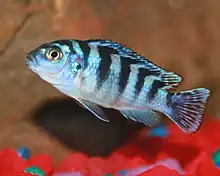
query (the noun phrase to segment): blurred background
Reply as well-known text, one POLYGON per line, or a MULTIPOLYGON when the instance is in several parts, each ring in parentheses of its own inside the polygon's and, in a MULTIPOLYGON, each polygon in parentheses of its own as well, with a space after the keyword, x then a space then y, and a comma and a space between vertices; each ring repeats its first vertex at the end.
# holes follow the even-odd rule
POLYGON ((78 106, 75 102, 61 94, 50 85, 31 72, 24 64, 25 54, 30 50, 45 42, 62 38, 84 39, 99 38, 104 38, 117 41, 132 48, 158 65, 181 75, 184 79, 178 90, 192 89, 198 87, 205 87, 212 90, 212 95, 208 103, 206 111, 206 119, 220 117, 220 46, 220 1, 215 0, 121 0, 16 0, 0 0, 0 128, 0 147, 11 147, 15 148, 22 145, 28 146, 33 153, 48 152, 58 161, 68 153, 74 150, 84 151, 90 155, 108 155, 114 148, 123 144, 129 134, 143 127, 127 120, 115 112, 108 112, 112 123, 108 124, 100 121, 78 106))

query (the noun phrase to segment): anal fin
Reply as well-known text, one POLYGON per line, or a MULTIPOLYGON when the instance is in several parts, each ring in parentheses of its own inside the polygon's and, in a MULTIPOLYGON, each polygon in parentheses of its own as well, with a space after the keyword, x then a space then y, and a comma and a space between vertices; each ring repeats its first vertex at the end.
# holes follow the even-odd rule
POLYGON ((103 121, 107 122, 111 122, 109 120, 103 111, 97 104, 81 99, 76 99, 79 103, 93 114, 98 118, 103 121))
POLYGON ((140 122, 144 124, 149 127, 153 127, 157 125, 161 122, 162 114, 159 112, 152 110, 144 110, 146 111, 135 110, 122 109, 118 110, 122 113, 122 115, 129 119, 131 119, 135 121, 140 122))

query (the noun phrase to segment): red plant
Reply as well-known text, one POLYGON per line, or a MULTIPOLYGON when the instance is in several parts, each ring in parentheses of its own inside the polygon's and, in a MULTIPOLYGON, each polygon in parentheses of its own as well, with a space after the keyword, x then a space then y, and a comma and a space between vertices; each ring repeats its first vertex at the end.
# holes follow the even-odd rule
POLYGON ((169 126, 170 131, 170 135, 166 138, 147 137, 147 131, 142 131, 140 135, 130 141, 124 146, 116 150, 108 158, 94 157, 90 158, 84 154, 80 153, 74 153, 63 160, 57 168, 54 168, 53 160, 48 154, 41 154, 34 156, 27 160, 25 160, 14 150, 6 148, 6 149, 0 151, 0 176, 18 176, 23 175, 27 176, 32 174, 24 171, 26 168, 34 166, 39 168, 48 176, 56 176, 56 174, 64 172, 79 172, 83 175, 88 176, 103 176, 107 173, 111 175, 131 175, 139 171, 139 176, 153 176, 157 175, 164 176, 179 176, 178 171, 182 169, 184 170, 186 176, 220 176, 220 171, 217 167, 212 159, 212 155, 220 146, 220 140, 219 136, 220 122, 216 120, 212 122, 207 123, 197 134, 187 135, 181 132, 178 128, 173 125, 169 126), (168 166, 156 164, 159 161, 168 158, 174 158, 180 166, 175 166, 176 170, 172 169, 168 166), (141 166, 146 166, 145 172, 136 169, 141 166), (147 167, 152 166, 152 168, 146 169, 147 167))

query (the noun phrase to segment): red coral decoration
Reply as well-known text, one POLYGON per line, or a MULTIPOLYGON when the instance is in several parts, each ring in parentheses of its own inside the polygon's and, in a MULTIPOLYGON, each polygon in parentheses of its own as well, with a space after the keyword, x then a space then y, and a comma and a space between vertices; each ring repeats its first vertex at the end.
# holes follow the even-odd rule
POLYGON ((20 175, 21 172, 25 169, 26 165, 26 161, 21 158, 17 153, 16 151, 9 149, 5 149, 0 151, 0 160, 1 158, 0 167, 0 175, 3 176, 15 176, 20 175))
POLYGON ((49 155, 45 154, 42 154, 34 156, 33 157, 29 159, 26 163, 27 165, 26 167, 36 166, 40 169, 44 171, 45 175, 52 175, 53 173, 53 167, 54 165, 53 160, 49 155))
POLYGON ((79 171, 84 175, 88 175, 88 171, 86 166, 87 166, 88 161, 88 157, 86 155, 79 153, 75 153, 65 158, 60 164, 56 170, 56 172, 75 172, 79 171))
POLYGON ((154 176, 158 175, 171 176, 181 176, 182 172, 184 172, 184 176, 220 176, 220 170, 215 162, 219 162, 220 156, 215 156, 215 161, 212 158, 213 153, 217 151, 220 146, 220 140, 219 136, 220 122, 216 120, 217 121, 209 122, 203 126, 200 131, 195 134, 189 135, 182 133, 175 125, 171 124, 169 127, 169 134, 166 138, 154 137, 149 137, 146 130, 142 131, 135 139, 131 139, 126 145, 116 150, 108 158, 92 157, 90 158, 84 154, 80 153, 74 153, 63 160, 57 168, 54 168, 54 164, 52 159, 49 155, 43 154, 37 155, 25 160, 17 151, 7 148, 0 151, 0 176, 19 176, 23 175, 28 176, 40 175, 43 171, 45 173, 41 175, 52 176, 114 176, 118 175, 129 176, 133 176, 137 175, 142 176, 154 176), (35 167, 31 172, 26 168, 30 168, 35 167), (36 170, 39 168, 40 171, 36 170))

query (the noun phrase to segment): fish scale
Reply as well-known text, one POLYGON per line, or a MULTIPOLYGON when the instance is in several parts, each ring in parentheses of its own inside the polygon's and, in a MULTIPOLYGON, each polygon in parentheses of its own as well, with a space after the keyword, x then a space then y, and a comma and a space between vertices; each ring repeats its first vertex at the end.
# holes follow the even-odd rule
MULTIPOLYGON (((119 89, 120 95, 119 99, 118 101, 120 105, 121 103, 123 108, 124 105, 119 101, 123 102, 125 101, 127 102, 127 106, 131 106, 136 99, 135 98, 136 94, 135 93, 135 86, 137 81, 138 71, 139 70, 131 71, 130 72, 131 68, 129 66, 130 70, 129 68, 129 74, 127 79, 127 81, 123 84, 124 86, 122 91, 122 87, 120 85, 123 83, 119 83, 119 85, 120 91, 119 89)), ((119 105, 117 108, 121 108, 119 105)), ((121 77, 119 77, 120 79, 118 80, 121 80, 121 77)))
POLYGON ((210 95, 210 90, 206 88, 196 88, 192 90, 183 91, 174 93, 169 91, 175 89, 183 79, 178 74, 165 70, 126 46, 114 41, 101 39, 77 40, 58 40, 42 44, 38 47, 28 53, 25 61, 27 66, 44 80, 48 82, 66 95, 71 97, 77 101, 99 119, 109 123, 109 120, 103 111, 101 107, 109 108, 119 110, 124 117, 138 122, 143 123, 147 126, 152 127, 158 125, 163 118, 162 114, 166 116, 171 120, 182 130, 186 133, 192 133, 198 130, 202 122, 206 104, 210 95))
MULTIPOLYGON (((97 97, 97 100, 95 100, 100 102, 98 103, 103 103, 103 99, 104 99, 111 105, 117 102, 120 95, 119 90, 118 92, 119 87, 118 85, 119 77, 121 70, 120 63, 120 59, 116 56, 118 55, 111 55, 111 63, 110 67, 108 71, 108 76, 102 84, 101 88, 97 88, 96 91, 97 91, 97 95, 94 97, 97 97), (110 94, 111 96, 108 95, 110 94)), ((107 104, 106 106, 108 106, 107 104)), ((99 78, 100 80, 100 77, 99 78)))

